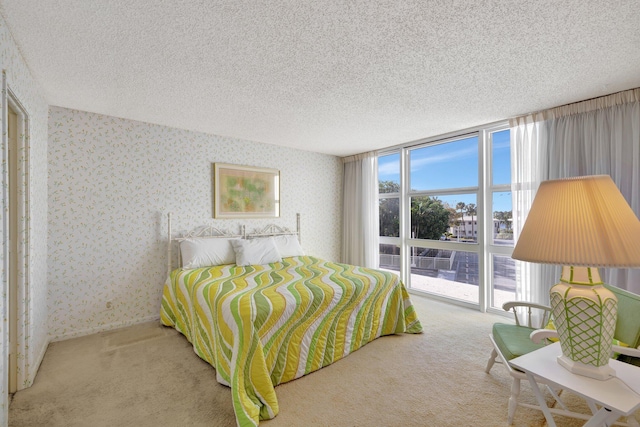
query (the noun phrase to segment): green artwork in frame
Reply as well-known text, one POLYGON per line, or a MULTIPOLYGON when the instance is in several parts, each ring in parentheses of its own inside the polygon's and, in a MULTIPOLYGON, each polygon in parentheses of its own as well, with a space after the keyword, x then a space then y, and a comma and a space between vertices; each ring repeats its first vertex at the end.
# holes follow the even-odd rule
POLYGON ((264 168, 218 163, 214 163, 214 175, 213 179, 214 193, 214 218, 267 218, 280 217, 280 201, 279 188, 280 172, 276 169, 264 168))

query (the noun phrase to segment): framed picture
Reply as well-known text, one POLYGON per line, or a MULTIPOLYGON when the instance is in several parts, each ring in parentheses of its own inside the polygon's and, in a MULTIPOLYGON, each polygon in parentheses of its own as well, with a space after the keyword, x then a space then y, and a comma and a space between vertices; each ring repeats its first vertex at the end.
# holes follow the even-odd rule
POLYGON ((261 168, 219 163, 214 163, 214 175, 213 179, 214 197, 214 218, 271 218, 280 216, 280 174, 278 169, 261 168))

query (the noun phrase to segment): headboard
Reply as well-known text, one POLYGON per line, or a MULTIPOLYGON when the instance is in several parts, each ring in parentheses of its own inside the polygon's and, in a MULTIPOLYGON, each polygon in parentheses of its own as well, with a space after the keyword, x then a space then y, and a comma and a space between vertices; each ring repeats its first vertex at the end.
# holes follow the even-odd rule
MULTIPOLYGON (((236 234, 229 232, 228 230, 206 225, 197 227, 185 233, 178 237, 172 237, 172 214, 168 213, 168 232, 167 255, 167 275, 168 277, 173 269, 172 262, 172 245, 174 241, 179 243, 183 240, 187 239, 208 238, 214 238, 218 237, 223 238, 241 238, 246 239, 262 237, 285 235, 296 235, 301 244, 300 221, 300 213, 296 213, 296 231, 291 231, 290 229, 273 224, 268 225, 261 229, 260 228, 254 229, 251 233, 247 233, 245 224, 240 226, 240 232, 236 234)), ((182 265, 180 251, 178 251, 179 265, 182 265)))

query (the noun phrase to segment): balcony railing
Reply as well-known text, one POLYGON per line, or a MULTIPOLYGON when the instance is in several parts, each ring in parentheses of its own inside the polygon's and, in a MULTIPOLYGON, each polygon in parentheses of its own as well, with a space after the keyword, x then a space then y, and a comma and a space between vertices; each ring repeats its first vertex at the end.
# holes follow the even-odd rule
MULTIPOLYGON (((450 257, 435 257, 413 256, 410 257, 411 267, 422 269, 447 270, 451 270, 455 257, 455 251, 453 251, 450 257)), ((380 260, 379 258, 380 267, 387 268, 395 270, 399 270, 400 266, 400 255, 380 254, 380 260)))

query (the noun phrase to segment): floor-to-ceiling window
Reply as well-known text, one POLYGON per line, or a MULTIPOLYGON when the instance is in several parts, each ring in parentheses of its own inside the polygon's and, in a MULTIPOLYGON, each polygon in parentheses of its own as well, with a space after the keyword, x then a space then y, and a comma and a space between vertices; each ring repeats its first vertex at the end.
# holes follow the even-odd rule
POLYGON ((401 183, 400 174, 401 170, 400 161, 400 152, 392 152, 390 154, 379 156, 378 160, 380 235, 379 254, 381 268, 393 271, 399 274, 401 261, 400 256, 401 241, 400 238, 400 211, 401 183))
POLYGON ((487 241, 488 271, 489 281, 487 305, 498 309, 504 302, 515 300, 515 261, 510 257, 514 246, 512 224, 511 162, 510 137, 510 129, 503 129, 499 129, 487 132, 489 157, 487 167, 491 173, 488 177, 488 200, 491 204, 492 223, 490 225, 491 230, 487 229, 487 241))
POLYGON ((410 254, 409 264, 409 286, 414 289, 475 304, 479 303, 479 281, 480 273, 478 241, 479 223, 483 224, 478 211, 479 174, 479 140, 477 135, 443 140, 408 149, 407 197, 411 216, 406 218, 410 225, 407 243, 410 254))
POLYGON ((510 255, 512 250, 509 130, 506 124, 479 129, 463 134, 392 149, 381 154, 379 158, 380 260, 380 267, 397 272, 411 290, 425 292, 485 309, 500 306, 505 300, 514 298, 515 270, 510 255))

